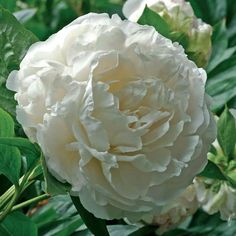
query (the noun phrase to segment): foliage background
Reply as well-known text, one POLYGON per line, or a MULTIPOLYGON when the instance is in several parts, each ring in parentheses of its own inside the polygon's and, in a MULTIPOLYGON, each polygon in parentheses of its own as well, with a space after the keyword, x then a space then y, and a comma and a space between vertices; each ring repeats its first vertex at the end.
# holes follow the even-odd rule
MULTIPOLYGON (((59 183, 43 169, 40 159, 40 149, 28 141, 21 127, 15 119, 15 102, 13 98, 14 94, 5 88, 5 82, 8 75, 13 69, 18 69, 21 60, 29 46, 38 40, 44 40, 79 16, 91 12, 106 12, 110 15, 117 13, 123 18, 122 11, 123 0, 9 0, 0 0, 0 49, 0 159, 0 209, 5 209, 12 203, 13 208, 9 210, 9 214, 0 225, 0 235, 33 236, 39 235, 50 236, 54 235, 59 236, 87 236, 91 234, 73 205, 69 195, 55 195, 63 192, 59 183), (45 193, 46 189, 50 189, 51 196, 45 193), (20 23, 19 24, 10 13, 14 14, 20 23)), ((226 127, 230 122, 223 123, 228 118, 227 111, 223 113, 225 105, 230 108, 236 108, 236 0, 189 0, 197 16, 214 27, 212 42, 213 46, 210 61, 206 69, 208 76, 206 90, 213 98, 212 109, 219 117, 222 113, 222 122, 218 126, 220 136, 224 138, 226 127)), ((223 222, 217 214, 210 216, 200 210, 177 229, 167 232, 164 236, 204 235, 211 236, 223 235, 228 236, 236 235, 236 221, 223 222)), ((236 187, 235 171, 231 176, 230 171, 235 164, 236 158, 225 153, 214 158, 214 151, 210 169, 213 173, 213 177, 229 181, 236 187)), ((107 221, 109 231, 112 236, 141 235, 152 235, 156 229, 152 227, 145 227, 141 229, 137 226, 126 225, 124 221, 107 221)), ((203 175, 212 177, 211 173, 206 170, 203 175)), ((234 141, 236 137, 230 136, 234 141)), ((229 132, 233 132, 229 126, 229 132)), ((228 147, 225 147, 226 153, 228 147)))

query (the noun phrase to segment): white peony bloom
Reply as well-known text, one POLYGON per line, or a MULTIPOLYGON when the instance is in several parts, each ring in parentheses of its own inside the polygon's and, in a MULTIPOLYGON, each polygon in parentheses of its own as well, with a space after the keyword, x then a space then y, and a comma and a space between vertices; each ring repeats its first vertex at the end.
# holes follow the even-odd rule
POLYGON ((197 68, 195 64, 187 59, 182 47, 161 36, 152 27, 139 25, 128 21, 122 21, 116 14, 111 18, 106 14, 88 14, 77 19, 44 42, 37 43, 32 46, 21 63, 20 70, 11 73, 7 82, 8 88, 17 92, 15 97, 18 102, 17 111, 17 118, 30 138, 39 144, 46 158, 47 165, 51 173, 60 181, 70 183, 72 187, 71 194, 79 196, 84 207, 98 217, 108 219, 127 217, 131 220, 140 219, 143 215, 158 211, 179 194, 190 184, 195 175, 201 171, 207 162, 207 151, 216 134, 215 123, 209 111, 207 97, 204 90, 206 75, 205 71, 197 68))
POLYGON ((191 59, 195 61, 199 67, 203 67, 207 64, 211 51, 211 41, 212 27, 201 20, 196 18, 190 3, 183 0, 127 0, 123 8, 123 13, 128 19, 132 21, 137 22, 141 16, 146 6, 152 10, 160 15, 168 24, 173 32, 179 32, 184 34, 188 41, 188 43, 185 49, 191 59))
POLYGON ((194 181, 194 185, 196 190, 198 200, 204 211, 205 211, 209 214, 213 214, 218 212, 219 210, 221 217, 221 219, 225 220, 236 219, 236 190, 229 186, 226 182, 227 181, 222 181, 211 179, 201 177, 197 177, 194 181))
POLYGON ((189 185, 186 189, 181 195, 172 202, 165 206, 163 208, 160 214, 160 215, 152 217, 151 220, 143 220, 150 224, 159 226, 156 232, 159 236, 165 232, 175 228, 190 216, 194 214, 197 210, 199 206, 198 199, 197 201, 196 193, 195 189, 193 185, 189 185))

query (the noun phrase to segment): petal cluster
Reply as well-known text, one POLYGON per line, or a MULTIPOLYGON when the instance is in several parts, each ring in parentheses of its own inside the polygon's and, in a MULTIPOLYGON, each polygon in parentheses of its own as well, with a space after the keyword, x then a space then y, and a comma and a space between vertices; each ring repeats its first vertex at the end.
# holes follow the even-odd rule
POLYGON ((197 177, 194 181, 194 185, 196 190, 197 196, 199 203, 205 211, 209 214, 213 214, 219 212, 220 212, 221 219, 226 220, 236 219, 236 190, 230 186, 229 185, 226 181, 222 181, 204 178, 197 177))
POLYGON ((158 226, 157 227, 156 234, 161 235, 167 231, 168 231, 175 228, 180 224, 185 221, 188 217, 194 214, 197 210, 199 206, 199 203, 196 196, 196 192, 195 188, 193 184, 191 184, 191 185, 187 187, 185 191, 178 197, 170 203, 164 207, 159 215, 151 217, 151 220, 146 219, 148 220, 143 219, 145 222, 154 225, 158 226))
POLYGON ((7 81, 7 87, 17 92, 14 98, 18 101, 17 118, 32 141, 37 142, 43 150, 49 170, 59 181, 71 183, 72 187, 71 194, 79 196, 84 207, 98 217, 108 219, 127 217, 131 220, 139 220, 146 214, 161 212, 161 208, 182 192, 189 185, 196 174, 201 171, 207 161, 206 155, 210 144, 215 138, 215 123, 209 111, 208 100, 204 90, 206 74, 187 58, 182 47, 161 36, 152 27, 139 25, 128 21, 122 21, 116 14, 111 18, 105 14, 89 14, 77 19, 44 42, 40 42, 33 45, 21 63, 19 71, 12 72, 7 81))

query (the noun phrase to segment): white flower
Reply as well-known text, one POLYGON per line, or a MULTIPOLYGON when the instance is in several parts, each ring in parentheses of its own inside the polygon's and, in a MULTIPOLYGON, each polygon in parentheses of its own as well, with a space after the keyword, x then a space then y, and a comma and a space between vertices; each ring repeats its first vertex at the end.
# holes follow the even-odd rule
POLYGON ((198 200, 202 207, 204 211, 205 211, 209 214, 213 214, 219 211, 221 216, 221 219, 225 220, 236 219, 236 190, 231 187, 224 181, 217 180, 200 177, 196 177, 194 181, 194 187, 195 185, 198 200))
POLYGON ((203 67, 207 64, 211 51, 211 41, 212 27, 201 20, 196 18, 190 3, 183 0, 127 0, 123 8, 123 13, 128 19, 132 21, 137 22, 141 16, 146 6, 152 10, 157 13, 167 22, 171 29, 172 33, 177 32, 184 34, 187 39, 188 43, 185 49, 189 56, 199 67, 203 67))
POLYGON ((152 217, 151 220, 143 220, 150 224, 159 226, 156 232, 156 233, 161 235, 165 232, 175 228, 190 216, 194 214, 197 210, 199 206, 199 204, 197 200, 196 193, 195 189, 193 185, 189 185, 186 189, 181 195, 172 202, 165 206, 164 207, 161 212, 160 215, 152 217))
POLYGON ((71 183, 72 187, 71 194, 79 195, 83 206, 98 217, 109 219, 127 217, 131 220, 139 219, 145 214, 158 211, 179 194, 189 185, 196 174, 201 171, 207 161, 206 155, 210 144, 215 138, 215 124, 209 111, 204 88, 206 77, 205 71, 196 67, 184 54, 183 48, 158 34, 152 27, 139 25, 128 21, 122 21, 116 14, 111 18, 106 14, 88 14, 77 19, 44 42, 40 42, 33 45, 21 63, 20 70, 11 74, 7 82, 7 87, 17 92, 15 97, 18 102, 17 118, 32 141, 38 142, 44 152, 49 170, 59 181, 71 183))

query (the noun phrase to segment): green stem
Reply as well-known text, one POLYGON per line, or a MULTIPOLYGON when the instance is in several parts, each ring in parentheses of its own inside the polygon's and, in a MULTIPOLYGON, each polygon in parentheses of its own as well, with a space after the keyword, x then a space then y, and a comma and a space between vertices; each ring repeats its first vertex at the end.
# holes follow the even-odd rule
MULTIPOLYGON (((0 197, 0 211, 3 207, 7 206, 6 205, 10 200, 14 194, 15 190, 15 186, 13 185, 1 196, 0 197)), ((24 179, 24 183, 27 177, 27 180, 25 184, 23 183, 24 185, 21 190, 21 193, 30 185, 35 182, 34 179, 31 179, 29 181, 29 178, 34 170, 38 167, 38 163, 37 161, 35 166, 34 164, 27 173, 28 173, 28 176, 25 177, 25 175, 20 178, 19 183, 21 187, 24 179)), ((42 173, 39 172, 36 176, 35 174, 34 177, 35 178, 42 173)))
POLYGON ((2 213, 0 216, 0 222, 2 222, 6 217, 11 210, 17 200, 19 196, 19 189, 20 189, 19 185, 15 185, 15 191, 14 195, 11 200, 9 204, 8 204, 6 208, 2 213))
POLYGON ((14 211, 22 208, 32 204, 36 202, 37 202, 50 198, 50 195, 48 194, 44 194, 39 196, 38 196, 34 198, 28 200, 19 204, 18 204, 13 207, 12 207, 11 211, 14 211))
POLYGON ((15 190, 15 186, 14 185, 10 187, 0 198, 0 209, 2 209, 11 198, 14 194, 15 190))
POLYGON ((24 191, 25 187, 24 189, 25 184, 27 184, 29 178, 32 173, 37 166, 39 162, 39 160, 35 161, 34 163, 28 171, 23 177, 22 182, 20 184, 20 194, 24 191))
MULTIPOLYGON (((14 205, 15 204, 22 193, 30 184, 34 182, 35 181, 29 181, 29 178, 31 174, 38 164, 39 162, 39 160, 36 160, 28 171, 19 181, 20 184, 15 184, 15 188, 13 188, 15 191, 13 196, 10 201, 7 205, 3 212, 0 215, 0 222, 3 221, 8 214, 10 212, 14 205)), ((11 194, 10 188, 8 192, 5 196, 6 196, 6 199, 3 199, 3 202, 5 202, 0 204, 3 205, 4 204, 9 201, 8 200, 11 195, 10 192, 11 194)))

